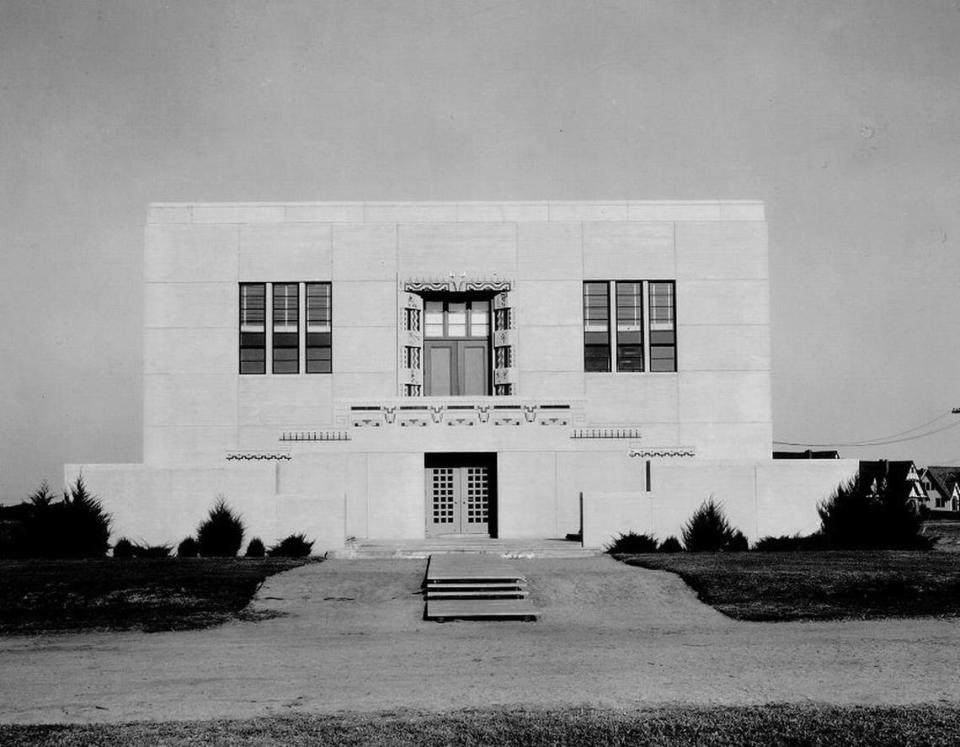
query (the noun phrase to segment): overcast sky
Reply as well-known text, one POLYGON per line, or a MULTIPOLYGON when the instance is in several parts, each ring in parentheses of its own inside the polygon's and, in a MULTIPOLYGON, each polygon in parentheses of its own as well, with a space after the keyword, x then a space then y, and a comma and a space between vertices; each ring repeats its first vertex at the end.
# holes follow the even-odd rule
POLYGON ((770 229, 775 439, 836 444, 878 439, 933 421, 906 436, 957 426, 921 439, 866 449, 840 448, 847 457, 911 457, 922 463, 960 463, 960 417, 947 414, 960 397, 960 2, 718 0, 603 2, 317 2, 0 0, 0 498, 16 501, 45 478, 57 486, 65 462, 137 462, 141 458, 142 244, 146 207, 150 201, 656 199, 762 199, 770 229))

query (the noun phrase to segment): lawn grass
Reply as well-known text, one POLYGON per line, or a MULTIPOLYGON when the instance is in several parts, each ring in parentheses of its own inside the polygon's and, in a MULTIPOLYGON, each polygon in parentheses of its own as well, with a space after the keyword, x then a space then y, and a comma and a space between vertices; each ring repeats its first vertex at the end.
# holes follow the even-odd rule
POLYGON ((244 609, 267 576, 301 565, 304 560, 225 558, 160 559, 34 560, 0 560, 0 635, 10 635, 57 631, 142 629, 148 631, 179 630, 209 627, 245 615, 244 609))
POLYGON ((666 707, 626 712, 578 708, 557 710, 499 709, 466 710, 440 714, 409 711, 376 714, 300 715, 232 721, 154 722, 108 725, 0 726, 0 743, 7 745, 161 745, 425 745, 677 745, 955 745, 960 737, 960 706, 857 707, 768 705, 749 707, 666 707))
POLYGON ((934 551, 809 551, 801 552, 699 553, 617 555, 618 559, 629 564, 674 572, 696 591, 701 600, 734 619, 761 621, 898 618, 960 615, 960 554, 934 551))

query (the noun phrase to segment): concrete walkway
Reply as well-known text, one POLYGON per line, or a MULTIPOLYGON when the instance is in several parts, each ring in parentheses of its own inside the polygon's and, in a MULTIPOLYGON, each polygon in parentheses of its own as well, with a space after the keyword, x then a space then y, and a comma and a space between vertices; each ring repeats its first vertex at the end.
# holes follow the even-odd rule
POLYGON ((408 707, 436 710, 504 704, 544 706, 589 705, 624 708, 667 703, 738 704, 805 701, 873 704, 960 702, 957 654, 960 649, 960 621, 926 620, 829 623, 738 623, 701 604, 675 575, 630 567, 603 558, 519 560, 542 618, 539 622, 461 622, 438 624, 422 620, 424 560, 332 560, 272 577, 262 589, 256 606, 286 612, 286 617, 255 623, 232 623, 212 630, 181 633, 95 633, 0 639, 0 722, 106 721, 230 718, 296 712, 370 711, 408 707))

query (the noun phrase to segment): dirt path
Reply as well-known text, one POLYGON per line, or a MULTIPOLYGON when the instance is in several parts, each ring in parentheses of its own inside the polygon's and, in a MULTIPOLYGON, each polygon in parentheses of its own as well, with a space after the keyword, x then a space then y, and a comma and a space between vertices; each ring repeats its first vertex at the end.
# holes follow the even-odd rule
POLYGON ((98 633, 0 639, 0 722, 106 721, 238 717, 296 712, 368 711, 408 707, 434 710, 503 704, 544 706, 591 705, 624 708, 667 703, 740 704, 771 702, 898 703, 960 702, 960 680, 956 668, 960 621, 929 620, 774 624, 733 622, 699 602, 682 582, 670 574, 624 566, 607 558, 521 561, 542 616, 541 622, 425 622, 419 589, 426 564, 422 560, 328 561, 269 578, 255 605, 288 613, 286 617, 255 623, 232 623, 212 630, 182 633, 98 633))

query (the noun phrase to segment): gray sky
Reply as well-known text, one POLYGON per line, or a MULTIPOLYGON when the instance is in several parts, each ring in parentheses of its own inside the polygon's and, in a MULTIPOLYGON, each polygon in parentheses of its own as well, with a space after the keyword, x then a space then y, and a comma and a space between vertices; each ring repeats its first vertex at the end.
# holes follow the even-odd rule
MULTIPOLYGON (((960 407, 960 209, 960 2, 722 0, 617 2, 315 2, 0 0, 0 369, 0 498, 18 500, 44 478, 59 486, 64 462, 139 462, 142 236, 149 201, 633 199, 763 199, 770 225, 775 438, 785 441, 850 442, 897 434, 960 407)), ((913 457, 920 463, 960 463, 960 426, 919 440, 868 449, 840 449, 845 456, 913 457)), ((949 415, 914 433, 960 423, 949 415)))

